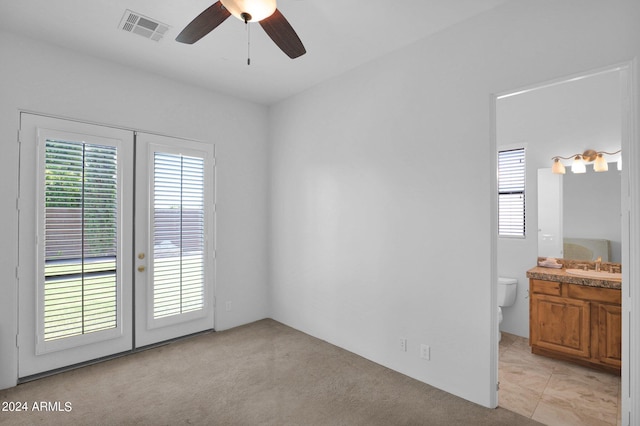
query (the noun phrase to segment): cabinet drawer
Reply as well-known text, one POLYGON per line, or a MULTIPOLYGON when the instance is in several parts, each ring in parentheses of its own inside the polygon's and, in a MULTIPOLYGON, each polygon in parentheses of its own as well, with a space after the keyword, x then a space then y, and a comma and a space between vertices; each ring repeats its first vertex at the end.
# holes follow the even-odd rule
POLYGON ((555 295, 559 296, 561 293, 561 283, 557 282, 539 280, 535 279, 531 279, 530 284, 530 289, 531 293, 535 293, 551 295, 555 295))
POLYGON ((572 298, 585 300, 602 302, 621 305, 621 290, 605 288, 590 287, 586 286, 571 284, 567 284, 567 296, 572 298))

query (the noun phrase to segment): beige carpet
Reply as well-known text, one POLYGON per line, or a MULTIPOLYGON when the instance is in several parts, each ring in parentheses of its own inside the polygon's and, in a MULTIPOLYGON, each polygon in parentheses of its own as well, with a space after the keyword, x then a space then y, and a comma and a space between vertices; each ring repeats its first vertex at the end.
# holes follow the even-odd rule
POLYGON ((27 383, 0 392, 0 403, 26 402, 30 411, 11 413, 0 411, 0 424, 165 425, 420 425, 534 425, 538 423, 504 409, 487 409, 436 389, 271 320, 264 320, 227 331, 196 336, 153 349, 27 383), (51 408, 62 411, 32 411, 34 404, 43 401, 51 408))

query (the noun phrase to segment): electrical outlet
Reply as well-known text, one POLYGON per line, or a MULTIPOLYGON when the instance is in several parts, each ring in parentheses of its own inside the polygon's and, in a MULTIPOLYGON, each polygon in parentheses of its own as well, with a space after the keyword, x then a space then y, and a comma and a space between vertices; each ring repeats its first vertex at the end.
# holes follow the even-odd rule
POLYGON ((429 346, 425 344, 421 344, 420 349, 420 358, 424 359, 425 360, 430 360, 430 346, 429 346))
POLYGON ((226 311, 228 312, 232 310, 232 302, 230 301, 226 301, 225 306, 226 311))
POLYGON ((400 345, 400 349, 402 352, 406 352, 407 350, 407 339, 402 337, 399 339, 400 345))

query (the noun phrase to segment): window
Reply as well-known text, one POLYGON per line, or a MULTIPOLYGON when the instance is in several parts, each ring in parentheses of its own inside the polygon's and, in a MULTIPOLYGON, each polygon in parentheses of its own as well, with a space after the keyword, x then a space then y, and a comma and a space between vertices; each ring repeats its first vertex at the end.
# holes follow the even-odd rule
POLYGON ((521 148, 502 151, 498 152, 498 224, 499 236, 514 237, 519 237, 524 238, 526 234, 525 219, 525 148, 521 148))
POLYGON ((116 306, 117 278, 116 270, 117 236, 117 156, 116 147, 48 139, 45 148, 45 174, 44 243, 45 249, 44 286, 44 340, 48 341, 115 328, 117 324, 116 306))
POLYGON ((154 319, 200 310, 204 308, 205 254, 205 200, 204 183, 205 163, 203 158, 192 157, 156 152, 154 157, 153 228, 154 256, 154 319))

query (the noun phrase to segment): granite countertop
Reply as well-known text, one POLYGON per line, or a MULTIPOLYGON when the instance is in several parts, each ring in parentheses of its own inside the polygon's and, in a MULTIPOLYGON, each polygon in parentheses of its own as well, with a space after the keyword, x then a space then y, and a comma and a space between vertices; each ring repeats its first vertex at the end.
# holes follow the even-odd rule
POLYGON ((621 282, 617 281, 598 279, 586 278, 568 274, 564 268, 558 269, 537 266, 528 270, 526 274, 528 278, 550 281, 562 282, 567 283, 595 287, 615 289, 621 289, 621 282))

